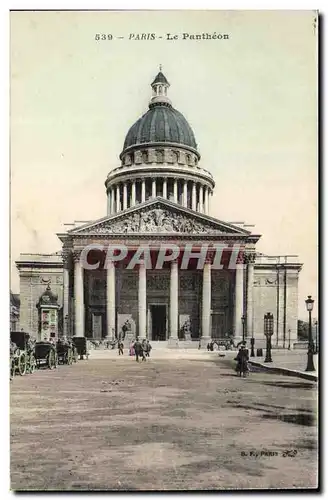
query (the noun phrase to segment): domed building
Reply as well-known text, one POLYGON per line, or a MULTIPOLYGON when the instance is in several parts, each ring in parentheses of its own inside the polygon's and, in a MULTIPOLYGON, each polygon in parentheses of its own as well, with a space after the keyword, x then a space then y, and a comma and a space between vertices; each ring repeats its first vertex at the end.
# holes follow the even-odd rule
POLYGON ((183 115, 173 107, 168 95, 169 84, 163 73, 159 72, 152 84, 152 97, 149 104, 149 110, 131 126, 126 136, 120 158, 121 162, 120 166, 110 172, 106 180, 108 206, 107 215, 113 214, 160 196, 192 210, 207 214, 209 213, 209 201, 215 184, 211 173, 199 166, 200 157, 193 130, 183 115))
POLYGON ((20 326, 34 334, 38 334, 37 314, 34 309, 42 292, 43 283, 50 283, 58 298, 60 323, 58 327, 59 334, 86 336, 97 340, 122 336, 129 340, 136 336, 166 343, 170 346, 207 344, 211 338, 238 343, 243 337, 247 342, 254 338, 256 347, 265 344, 263 318, 268 311, 274 315, 272 344, 284 347, 297 339, 298 274, 302 266, 296 258, 263 256, 256 251, 256 245, 261 235, 251 233, 252 226, 241 223, 224 222, 211 215, 210 202, 215 185, 212 174, 202 164, 193 129, 183 114, 172 106, 169 96, 169 82, 161 70, 151 84, 152 93, 148 109, 129 129, 124 140, 118 166, 109 172, 105 181, 107 200, 107 215, 96 221, 72 224, 58 235, 62 243, 62 252, 52 255, 34 255, 22 254, 17 264, 20 273, 21 295, 20 326))

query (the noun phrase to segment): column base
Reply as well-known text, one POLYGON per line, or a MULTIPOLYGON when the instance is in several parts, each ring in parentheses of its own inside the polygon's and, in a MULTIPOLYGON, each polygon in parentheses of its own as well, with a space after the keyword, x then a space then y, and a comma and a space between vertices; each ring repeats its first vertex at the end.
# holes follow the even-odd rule
POLYGON ((179 340, 178 338, 170 337, 169 338, 167 342, 167 346, 170 348, 178 348, 179 346, 179 340))
POLYGON ((206 348, 207 346, 211 341, 212 340, 210 336, 206 336, 205 338, 205 336, 200 338, 200 344, 201 348, 206 348))

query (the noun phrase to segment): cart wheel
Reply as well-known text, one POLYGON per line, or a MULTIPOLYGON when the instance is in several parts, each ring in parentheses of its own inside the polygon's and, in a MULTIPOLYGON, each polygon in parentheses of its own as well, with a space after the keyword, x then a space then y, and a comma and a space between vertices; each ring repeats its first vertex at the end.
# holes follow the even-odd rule
POLYGON ((35 371, 36 365, 36 361, 34 355, 32 355, 30 356, 29 369, 29 373, 31 374, 35 371))
POLYGON ((21 376, 25 375, 26 374, 27 366, 27 362, 25 353, 22 352, 19 357, 18 360, 18 371, 21 376))
POLYGON ((12 380, 14 378, 15 374, 15 360, 13 359, 11 359, 10 370, 10 379, 12 380))
POLYGON ((55 367, 55 354, 53 350, 50 350, 47 361, 48 361, 48 366, 50 370, 54 369, 55 367))

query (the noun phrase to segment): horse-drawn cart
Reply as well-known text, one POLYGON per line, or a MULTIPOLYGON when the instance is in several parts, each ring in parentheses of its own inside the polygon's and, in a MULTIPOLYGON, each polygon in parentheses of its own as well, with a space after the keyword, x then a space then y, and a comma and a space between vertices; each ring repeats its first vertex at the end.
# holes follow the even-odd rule
POLYGON ((68 340, 60 339, 57 341, 56 348, 58 360, 58 364, 66 364, 71 365, 73 362, 74 354, 72 345, 68 340))
POLYGON ((33 373, 35 369, 36 365, 35 354, 35 345, 31 338, 30 334, 26 332, 22 331, 12 332, 10 334, 11 345, 10 346, 10 357, 11 371, 12 377, 17 371, 20 375, 24 375, 27 373, 33 373))
POLYGON ((43 367, 47 367, 51 369, 57 368, 58 362, 58 358, 56 348, 54 344, 48 341, 40 341, 35 343, 35 353, 36 365, 38 368, 43 367))
POLYGON ((88 340, 84 337, 73 337, 72 340, 75 347, 78 355, 80 359, 84 359, 84 355, 85 356, 87 360, 89 356, 89 345, 88 340))

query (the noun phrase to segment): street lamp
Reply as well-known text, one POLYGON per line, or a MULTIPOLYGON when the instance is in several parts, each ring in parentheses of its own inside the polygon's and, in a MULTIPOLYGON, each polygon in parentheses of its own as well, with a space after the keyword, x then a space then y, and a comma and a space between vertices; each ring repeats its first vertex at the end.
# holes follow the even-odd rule
POLYGON ((64 319, 66 328, 66 334, 68 338, 70 336, 69 327, 69 318, 68 314, 66 314, 64 319))
POLYGON ((307 310, 309 313, 309 321, 308 342, 308 349, 307 366, 305 371, 315 371, 315 369, 313 359, 313 352, 312 329, 312 320, 311 315, 313 308, 314 300, 310 297, 312 296, 308 296, 308 297, 305 301, 307 310))
POLYGON ((254 331, 252 331, 252 336, 250 340, 251 344, 251 351, 250 356, 253 357, 255 356, 254 349, 255 340, 254 337, 254 331))
POLYGON ((244 314, 241 318, 242 322, 242 340, 244 344, 245 341, 245 316, 244 314))
POLYGON ((264 334, 266 337, 266 356, 264 362, 272 362, 271 349, 271 338, 273 334, 274 327, 273 320, 273 314, 268 312, 268 313, 264 315, 264 334))
POLYGON ((315 322, 316 332, 316 349, 315 351, 317 355, 318 352, 318 321, 315 322))

